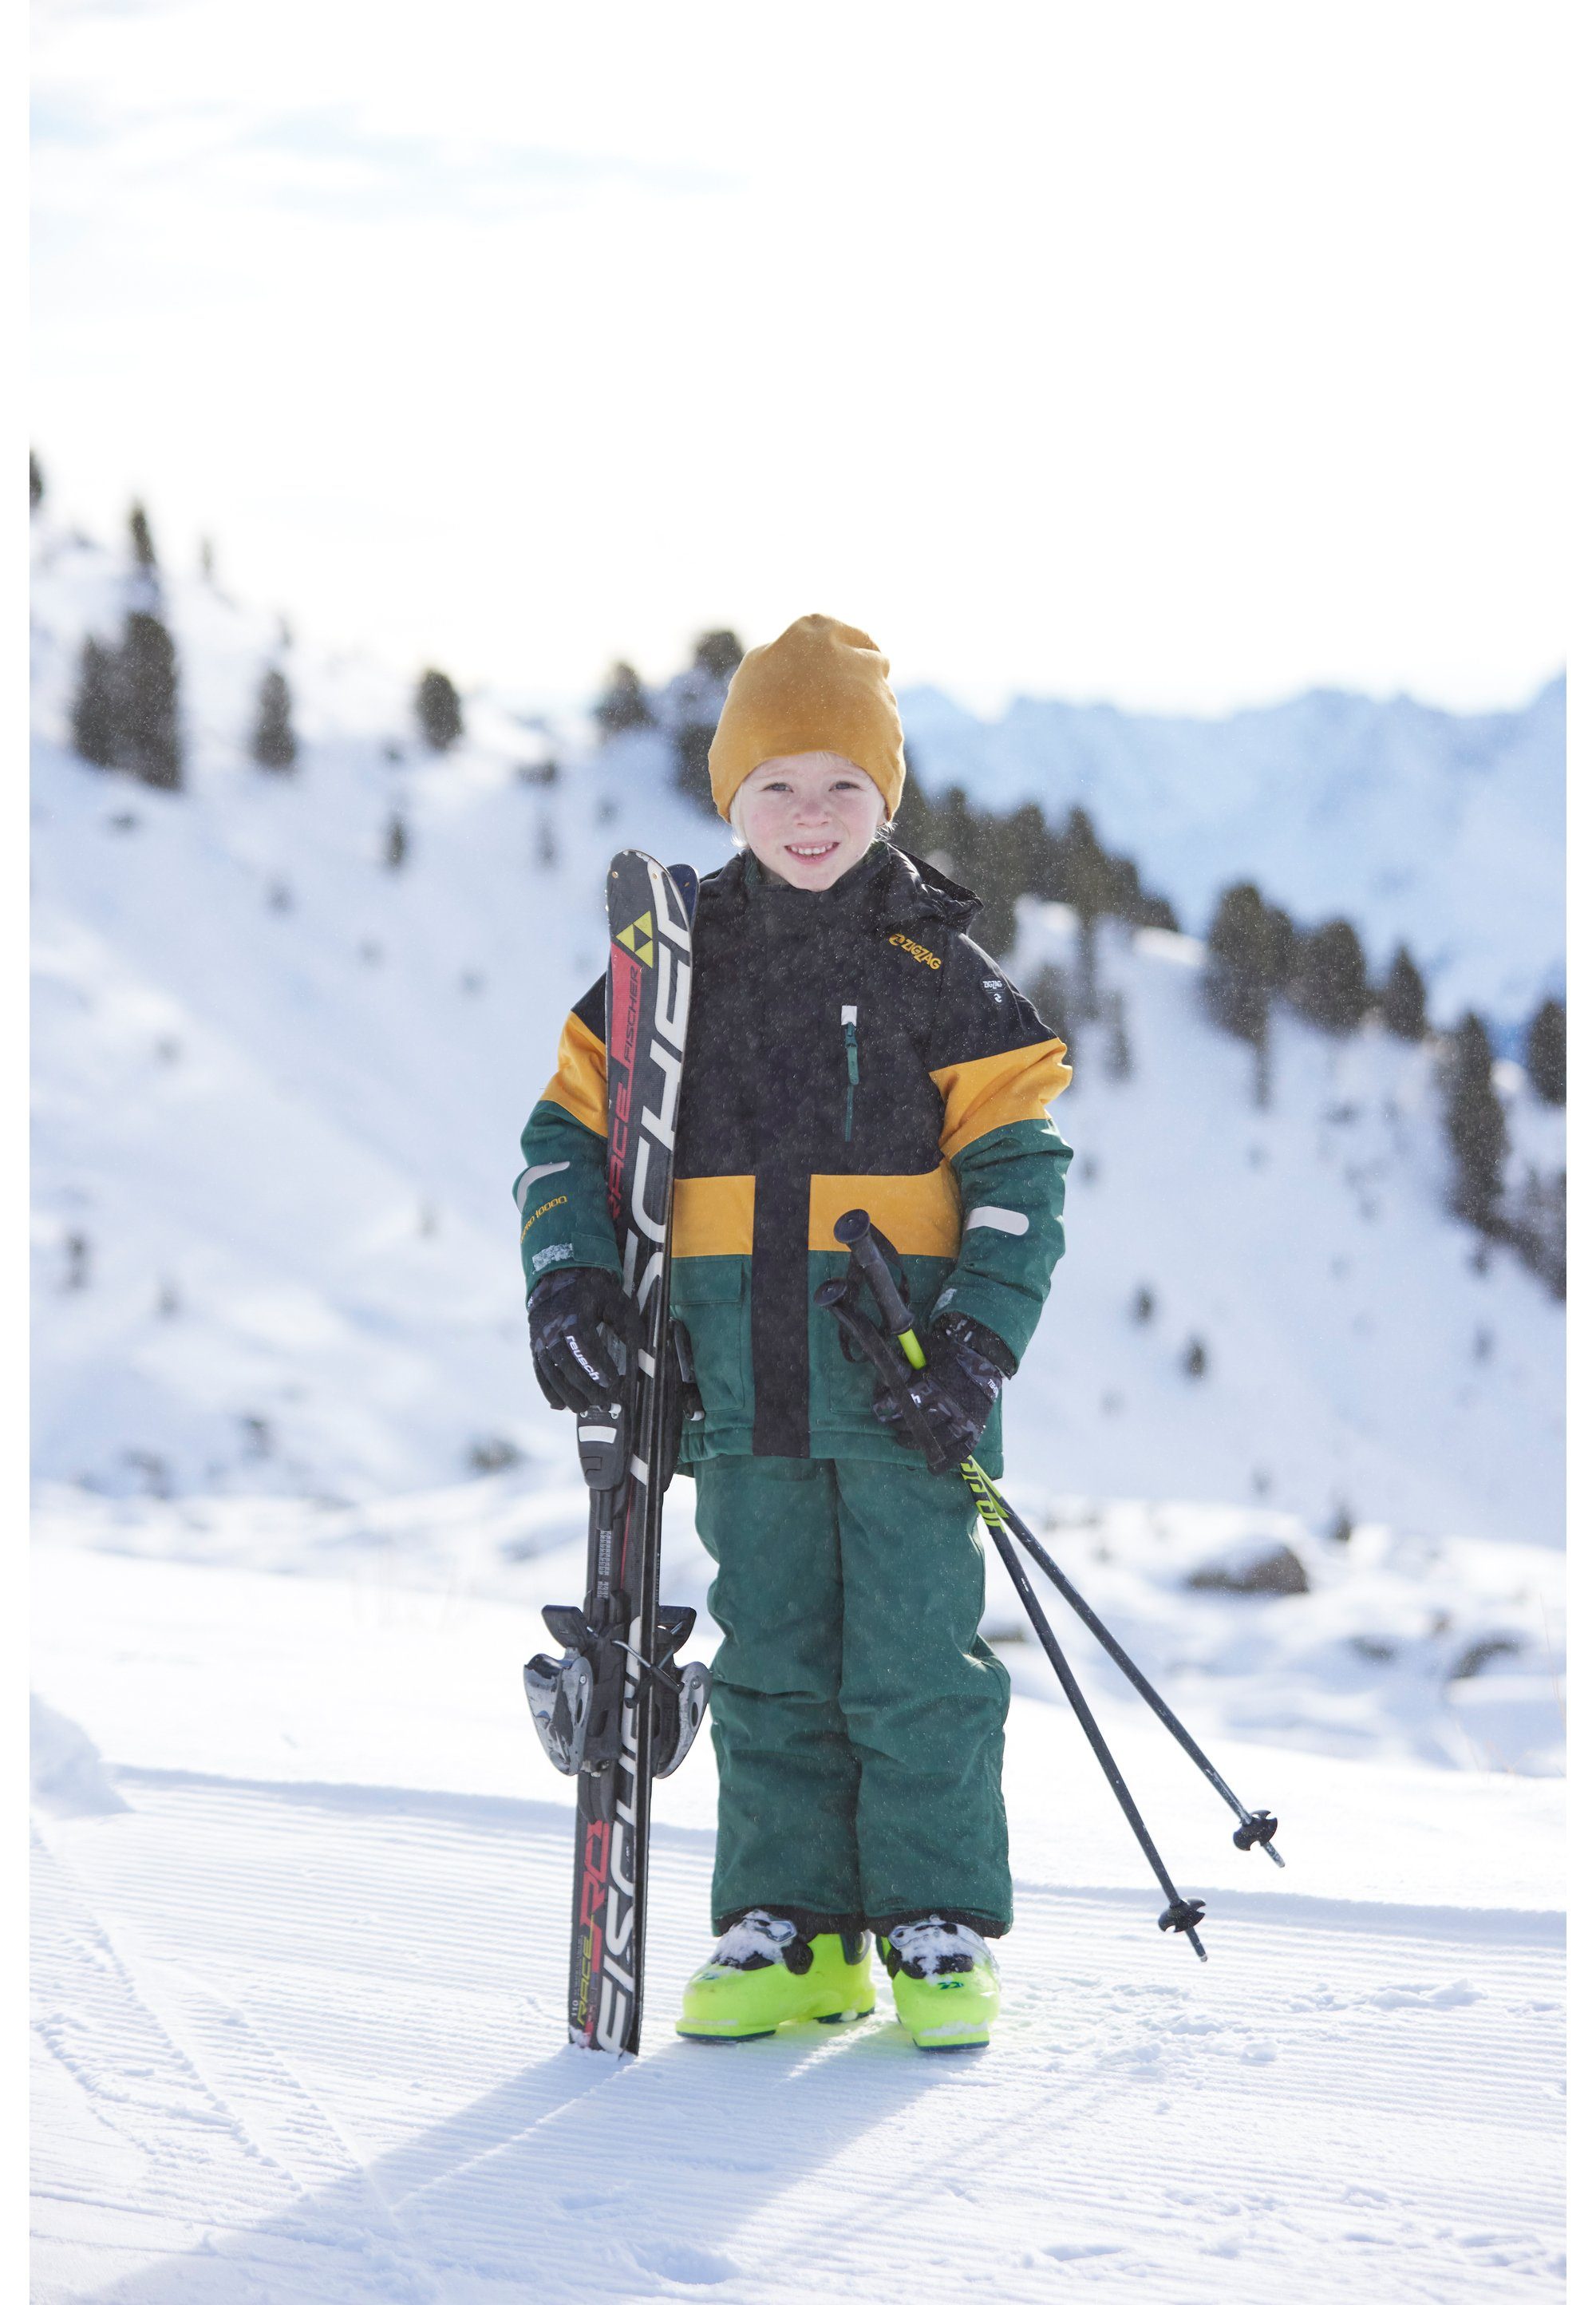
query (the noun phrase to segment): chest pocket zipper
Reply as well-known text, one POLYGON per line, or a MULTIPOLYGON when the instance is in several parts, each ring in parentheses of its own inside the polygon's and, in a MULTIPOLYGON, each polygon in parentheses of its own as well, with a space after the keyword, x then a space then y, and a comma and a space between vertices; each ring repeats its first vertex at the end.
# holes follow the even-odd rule
POLYGON ((841 1008, 841 1020, 845 1042, 847 1077, 845 1108, 845 1142, 852 1144, 855 1093, 860 1078, 857 1028, 858 1008, 851 1003, 841 1008))

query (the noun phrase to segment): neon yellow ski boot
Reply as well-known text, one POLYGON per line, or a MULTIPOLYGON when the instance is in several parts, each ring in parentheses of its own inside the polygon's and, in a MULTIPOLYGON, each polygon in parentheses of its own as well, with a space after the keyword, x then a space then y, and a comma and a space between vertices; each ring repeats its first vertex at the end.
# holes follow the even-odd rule
POLYGON ((890 1975, 898 2020, 920 2049, 940 2050, 983 2046, 989 2042, 991 2024, 998 2014, 1000 1994, 997 1965, 985 1940, 972 1928, 933 1915, 894 1927, 879 1944, 890 1975))
POLYGON ((719 1940, 711 1957, 689 1980, 676 2031, 687 2038, 709 2041, 765 2038, 784 2024, 806 2020, 837 2022, 868 2016, 876 2005, 869 1936, 845 1938, 833 1933, 805 1940, 791 1920, 758 1909, 743 1917, 719 1940))

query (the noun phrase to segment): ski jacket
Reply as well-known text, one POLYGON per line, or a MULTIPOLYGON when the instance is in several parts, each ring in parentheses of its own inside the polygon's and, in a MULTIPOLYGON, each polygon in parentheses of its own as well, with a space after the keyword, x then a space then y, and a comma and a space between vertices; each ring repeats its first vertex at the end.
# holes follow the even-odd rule
MULTIPOLYGON (((1071 1156, 1047 1112, 1071 1076, 1063 1043, 965 930, 980 901, 927 864, 881 844, 828 891, 802 891, 771 879, 745 854, 702 882, 694 929, 694 983, 678 1114, 671 1302, 687 1326, 705 1417, 686 1428, 683 1462, 718 1454, 902 1459, 902 1450, 872 1417, 873 1373, 845 1358, 835 1321, 812 1303, 819 1283, 847 1269, 832 1229, 844 1211, 862 1205, 899 1252, 917 1323, 955 1308, 995 1331, 1018 1360, 1031 1340, 1062 1250, 1065 1176, 1071 1156)), ((563 1264, 620 1270, 606 1194, 605 979, 598 980, 566 1017, 556 1070, 522 1132, 523 1170, 515 1186, 527 1284, 563 1264)), ((1001 1468, 997 1411, 978 1452, 990 1470, 1001 1468)))

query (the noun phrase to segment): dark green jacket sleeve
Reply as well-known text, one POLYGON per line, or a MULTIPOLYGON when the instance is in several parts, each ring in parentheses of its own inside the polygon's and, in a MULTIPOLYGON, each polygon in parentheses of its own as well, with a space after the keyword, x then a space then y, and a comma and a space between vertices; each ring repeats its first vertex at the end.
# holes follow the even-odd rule
POLYGON ((958 938, 947 957, 948 979, 941 997, 932 1074, 945 1098, 942 1148, 957 1180, 964 1210, 960 1251, 935 1310, 962 1312, 996 1333, 1019 1361, 1031 1339, 1065 1246, 1063 1218, 1065 1173, 1072 1157, 1047 1109, 1071 1080, 1064 1045, 992 960, 966 937, 958 938))
POLYGON ((522 1133, 522 1168, 514 1189, 521 1221, 522 1257, 528 1290, 548 1272, 564 1266, 596 1268, 620 1274, 621 1265, 606 1191, 607 1119, 604 1033, 604 980, 600 979, 569 1013, 562 1033, 556 1070, 522 1133))

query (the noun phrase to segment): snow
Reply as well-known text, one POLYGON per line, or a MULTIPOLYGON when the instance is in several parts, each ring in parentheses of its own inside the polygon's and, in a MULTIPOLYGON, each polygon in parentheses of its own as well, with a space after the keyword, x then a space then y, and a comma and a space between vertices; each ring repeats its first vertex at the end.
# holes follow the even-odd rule
MULTIPOLYGON (((84 766, 64 742, 80 634, 115 630, 128 588, 115 556, 36 521, 36 785, 35 2297, 114 2305, 637 2298, 1054 2297, 1062 2282, 1174 2301, 1504 2297, 1558 2278, 1563 1696, 1561 1307, 1520 1263, 1451 1218, 1431 1050, 1276 1020, 1267 1105, 1255 1102, 1252 1054, 1208 1021, 1191 936, 1103 931, 1098 973, 1124 1024, 1071 1017, 1069 1254, 1008 1411, 1008 1491, 1248 1801, 1278 1810, 1286 1872, 1232 1849, 1227 1813, 1050 1591, 1047 1604, 1183 1892, 1210 1900, 1207 1968, 1153 1926, 1161 1901, 994 1561, 985 1623, 1015 1683, 1007 1773, 1020 1918, 1000 1950, 1006 2012, 989 2054, 918 2057, 889 2020, 719 2051, 675 2041, 675 1997, 707 1947, 715 1784, 709 1739, 660 1789, 644 2057, 624 2072, 562 2046, 570 1789, 542 1761, 520 1689, 543 1602, 579 1595, 587 1508, 565 1426, 543 1410, 527 1372, 509 1183, 564 1009, 601 965, 603 869, 620 838, 711 869, 726 838, 670 788, 664 744, 645 732, 607 744, 475 697, 467 742, 441 760, 418 747, 403 679, 363 659, 329 660, 206 583, 166 581, 192 755, 189 790, 168 795, 84 766), (292 778, 263 776, 241 751, 262 668, 287 668, 303 751, 292 778), (1289 1554, 1288 1591, 1224 1589, 1289 1554), (402 872, 379 861, 395 811, 411 837, 402 872)), ((1338 703, 1385 779, 1358 871, 1397 832, 1430 859, 1401 898, 1402 932, 1516 984, 1561 953, 1544 879, 1544 703, 1529 716, 1375 742, 1384 709, 1338 703), (1464 866, 1512 770, 1526 797, 1502 901, 1479 915, 1464 866), (1438 847, 1439 795, 1473 795, 1438 847)), ((1514 1178, 1561 1168, 1563 1125, 1504 1060, 1514 1178)), ((1078 926, 1060 907, 1023 906, 1014 969, 1078 980, 1078 926)), ((666 1498, 665 1592, 704 1610, 709 1576, 684 1480, 666 1498)), ((1241 747, 1225 802, 1286 838, 1241 747)), ((1139 855, 1157 884, 1154 832, 1205 853, 1167 787, 1139 855)), ((1325 806, 1320 863, 1329 882, 1358 812, 1325 806)))
POLYGON ((1105 1707, 1107 1724, 1184 1891, 1210 1900, 1205 1968, 1154 1927, 1159 1900, 1068 1716, 1054 1705, 1016 1700, 1008 1775, 1020 1920, 999 1949, 1006 2009, 991 2051, 939 2060, 914 2052, 889 2016, 726 2049, 675 2041, 675 1998, 706 1948, 714 1773, 706 1739, 660 1790, 644 2055, 625 2071, 561 2045, 570 1805, 537 1750, 517 1688, 527 1611, 386 1584, 374 1561, 344 1576, 298 1577, 47 1546, 38 1554, 38 1677, 44 1697, 98 1744, 123 1811, 36 1819, 36 2260, 38 2305, 215 2305, 655 2298, 708 2291, 738 2305, 907 2295, 1051 2299, 1066 2275, 1114 2293, 1170 2301, 1505 2298, 1558 2276, 1561 1786, 1517 1777, 1364 1765, 1227 1742, 1215 1756, 1247 1797, 1278 1807, 1286 1873, 1230 1849, 1226 1815, 1144 1713, 1105 1707))

